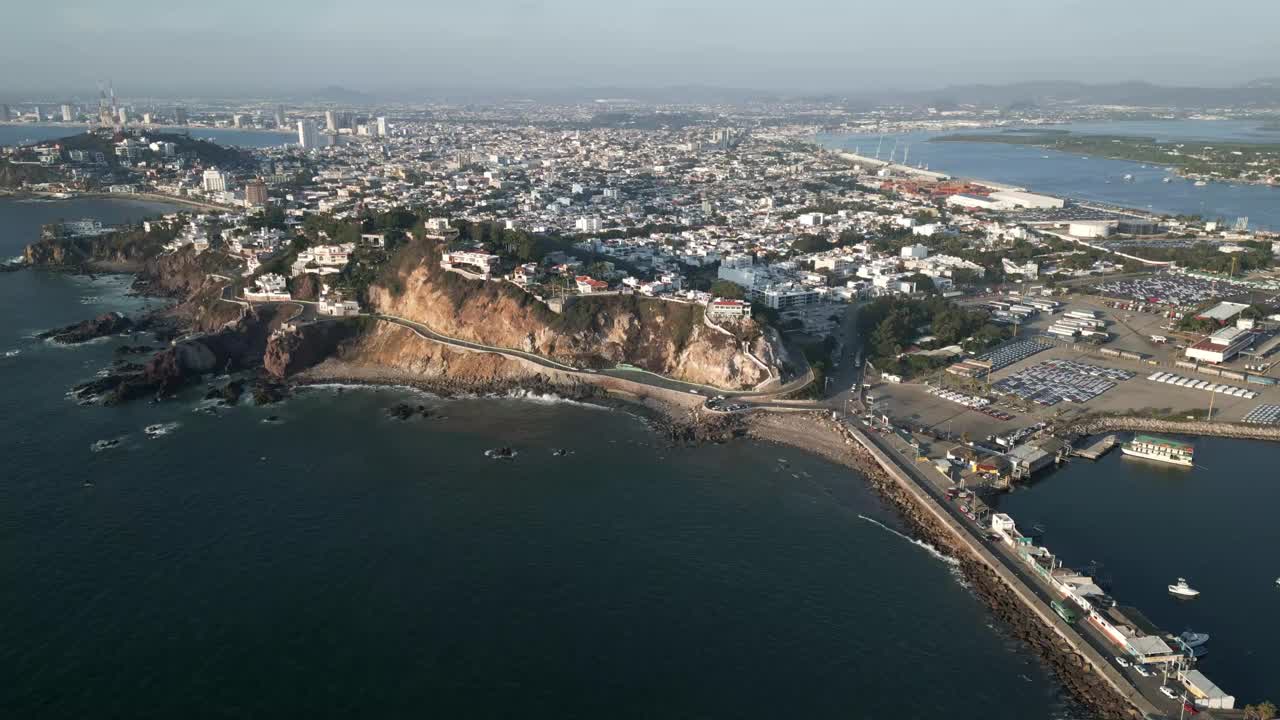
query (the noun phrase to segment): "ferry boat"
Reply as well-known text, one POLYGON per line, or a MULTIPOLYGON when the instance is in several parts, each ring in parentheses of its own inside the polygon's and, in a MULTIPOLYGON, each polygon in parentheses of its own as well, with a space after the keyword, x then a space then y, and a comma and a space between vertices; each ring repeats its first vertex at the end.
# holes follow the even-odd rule
POLYGON ((1132 441, 1121 446, 1123 454, 1136 457, 1187 467, 1192 467, 1194 458, 1194 448, 1191 444, 1174 440, 1145 435, 1136 435, 1132 441))
POLYGON ((1054 599, 1050 604, 1055 613, 1059 615, 1062 619, 1068 623, 1074 624, 1078 618, 1077 613, 1071 608, 1060 601, 1054 599))

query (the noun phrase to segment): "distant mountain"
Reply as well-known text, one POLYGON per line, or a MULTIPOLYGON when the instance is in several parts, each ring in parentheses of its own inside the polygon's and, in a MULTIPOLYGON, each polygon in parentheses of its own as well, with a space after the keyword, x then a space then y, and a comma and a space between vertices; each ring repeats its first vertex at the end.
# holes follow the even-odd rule
POLYGON ((373 95, 343 87, 331 85, 316 90, 301 94, 299 98, 315 101, 337 102, 351 104, 360 104, 371 103, 375 99, 373 95))
POLYGON ((1190 109, 1222 107, 1280 107, 1280 78, 1255 80, 1245 85, 1230 87, 1163 86, 1145 82, 1094 84, 1071 82, 1027 82, 1001 85, 983 84, 952 86, 932 91, 894 94, 892 99, 928 104, 940 98, 963 104, 1008 106, 1013 105, 1123 105, 1190 109))

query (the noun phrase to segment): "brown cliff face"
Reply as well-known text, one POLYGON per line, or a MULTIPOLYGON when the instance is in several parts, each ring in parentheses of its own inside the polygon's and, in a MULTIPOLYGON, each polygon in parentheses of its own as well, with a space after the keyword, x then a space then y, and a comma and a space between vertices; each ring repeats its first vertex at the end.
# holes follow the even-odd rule
POLYGON ((703 325, 702 307, 633 296, 611 296, 579 299, 558 316, 530 295, 508 283, 471 280, 438 268, 440 249, 429 243, 407 248, 384 281, 369 288, 369 300, 375 311, 416 321, 446 335, 488 345, 532 352, 581 367, 605 368, 625 363, 686 381, 730 389, 750 388, 770 378, 769 371, 750 359, 739 341, 703 325))
POLYGON ((336 353, 342 342, 358 334, 369 323, 356 319, 317 323, 302 326, 293 331, 274 333, 267 342, 263 357, 264 369, 275 378, 281 380, 317 364, 336 353))

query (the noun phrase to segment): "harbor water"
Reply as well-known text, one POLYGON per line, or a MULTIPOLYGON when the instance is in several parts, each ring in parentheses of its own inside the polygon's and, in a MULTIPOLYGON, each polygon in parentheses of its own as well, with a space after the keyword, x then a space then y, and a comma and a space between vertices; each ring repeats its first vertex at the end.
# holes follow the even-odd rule
MULTIPOLYGON (((1239 217, 1249 217, 1251 227, 1280 230, 1280 187, 1213 182, 1199 187, 1158 166, 1070 154, 1031 146, 1000 143, 934 142, 930 140, 950 133, 915 132, 892 134, 820 135, 816 140, 824 146, 874 157, 878 145, 881 159, 887 159, 896 148, 895 160, 900 162, 905 153, 911 166, 922 164, 933 170, 958 177, 974 178, 1024 187, 1032 191, 1078 200, 1104 203, 1164 214, 1194 214, 1233 221, 1239 217)), ((1033 127, 1084 133, 1156 137, 1162 140, 1200 139, 1210 141, 1263 142, 1280 144, 1280 133, 1260 131, 1261 121, 1185 121, 1086 123, 1033 127)), ((964 134, 995 133, 1003 129, 978 129, 964 134)))
POLYGON ((1273 649, 1280 645, 1280 533, 1275 511, 1280 505, 1280 483, 1275 469, 1280 447, 1274 443, 1214 438, 1182 438, 1195 444, 1195 467, 1189 468, 1125 456, 1115 450, 1095 463, 1081 458, 998 500, 997 510, 1011 514, 1024 529, 1040 525, 1046 531, 1041 541, 1069 567, 1086 571, 1096 561, 1100 576, 1111 579, 1111 593, 1120 604, 1136 607, 1160 628, 1177 634, 1189 629, 1210 634, 1209 652, 1198 667, 1223 689, 1247 703, 1280 697, 1280 661, 1273 649), (1202 594, 1191 601, 1175 599, 1166 588, 1182 576, 1202 594))
MULTIPOLYGON (((148 301, 127 297, 124 276, 89 278, 31 270, 0 274, 0 446, 6 469, 0 480, 0 676, 0 704, 6 718, 161 717, 704 717, 942 717, 963 706, 997 719, 1081 717, 1025 647, 1011 639, 958 577, 951 561, 903 534, 894 514, 851 472, 799 451, 748 442, 675 449, 632 414, 541 399, 441 400, 398 389, 314 389, 273 407, 236 406, 212 415, 200 413, 201 388, 165 403, 81 408, 63 393, 110 363, 117 339, 66 348, 32 338, 33 333, 112 309, 139 311, 148 301), (403 422, 386 417, 385 408, 402 401, 430 405, 435 416, 403 422), (513 460, 489 459, 485 449, 513 447, 513 460), (110 438, 120 444, 95 453, 93 443, 110 438)), ((85 199, 54 207, 0 198, 0 252, 14 256, 42 217, 90 215, 85 199)))

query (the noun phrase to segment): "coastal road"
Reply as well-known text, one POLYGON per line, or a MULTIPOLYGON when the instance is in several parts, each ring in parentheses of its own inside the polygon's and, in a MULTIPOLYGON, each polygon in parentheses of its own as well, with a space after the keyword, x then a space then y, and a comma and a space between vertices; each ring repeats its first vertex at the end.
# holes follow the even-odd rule
MULTIPOLYGON (((854 430, 867 438, 899 467, 907 477, 949 515, 955 522, 966 531, 972 542, 986 548, 1004 567, 1021 581, 1047 607, 1049 602, 1060 599, 1043 580, 1029 572, 1025 565, 1002 544, 987 541, 981 529, 944 496, 938 482, 925 476, 918 465, 910 460, 914 452, 896 433, 885 436, 851 425, 854 430)), ((1145 679, 1130 669, 1121 669, 1114 663, 1114 656, 1125 653, 1086 620, 1073 625, 1060 624, 1060 628, 1080 639, 1100 654, 1132 690, 1125 696, 1148 712, 1153 708, 1176 717, 1182 707, 1179 702, 1169 700, 1158 692, 1163 680, 1157 675, 1145 679)), ((1201 716, 1212 718, 1208 711, 1202 711, 1201 716)))

